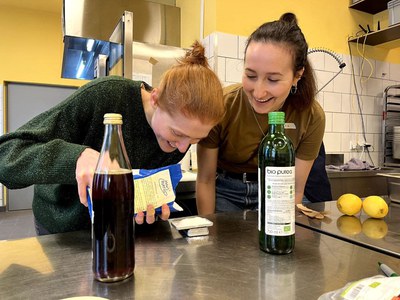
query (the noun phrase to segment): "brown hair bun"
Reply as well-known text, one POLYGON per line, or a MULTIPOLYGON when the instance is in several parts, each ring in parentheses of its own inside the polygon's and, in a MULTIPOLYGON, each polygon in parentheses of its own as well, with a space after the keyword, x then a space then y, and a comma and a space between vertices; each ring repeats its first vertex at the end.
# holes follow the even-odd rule
POLYGON ((206 57, 205 56, 205 48, 197 41, 195 41, 192 45, 190 50, 187 51, 185 57, 184 57, 178 60, 182 64, 197 64, 205 67, 209 67, 209 65, 206 57))

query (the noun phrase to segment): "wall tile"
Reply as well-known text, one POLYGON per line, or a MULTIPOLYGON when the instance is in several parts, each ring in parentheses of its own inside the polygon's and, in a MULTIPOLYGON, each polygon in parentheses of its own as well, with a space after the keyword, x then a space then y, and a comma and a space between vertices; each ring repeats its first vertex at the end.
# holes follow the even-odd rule
POLYGON ((226 73, 225 71, 226 80, 232 82, 241 82, 242 78, 243 70, 243 60, 237 59, 233 59, 227 58, 226 61, 226 69, 225 67, 226 73))
POLYGON ((334 132, 349 132, 349 125, 350 123, 349 118, 349 114, 337 113, 333 113, 332 116, 332 128, 334 132))
POLYGON ((398 82, 400 81, 400 64, 390 64, 390 68, 389 66, 390 72, 390 80, 394 80, 398 82))
POLYGON ((333 117, 333 113, 325 113, 325 117, 326 121, 325 126, 325 132, 332 132, 333 126, 332 128, 333 117))
POLYGON ((361 96, 362 108, 362 112, 365 114, 376 114, 377 112, 377 108, 375 104, 375 101, 376 97, 368 96, 361 96))
MULTIPOLYGON (((350 132, 355 133, 362 133, 362 128, 361 116, 358 114, 350 114, 350 132)), ((367 116, 363 115, 364 125, 366 129, 366 117, 367 116)))
POLYGON ((215 57, 212 57, 208 58, 208 63, 211 69, 215 71, 216 71, 215 61, 215 57))
POLYGON ((213 55, 212 54, 212 48, 210 44, 210 35, 205 37, 201 40, 202 45, 205 47, 205 54, 206 58, 210 59, 213 55))
POLYGON ((315 97, 317 101, 321 106, 323 109, 324 105, 323 102, 324 104, 323 98, 324 100, 324 94, 325 93, 322 92, 318 93, 315 97))
POLYGON ((358 77, 361 73, 363 77, 364 76, 369 77, 367 76, 375 77, 374 71, 375 67, 375 60, 364 58, 364 59, 357 54, 357 57, 353 57, 353 64, 354 72, 358 77))
POLYGON ((389 79, 390 77, 390 65, 388 62, 378 61, 377 59, 376 63, 375 68, 376 66, 375 74, 376 78, 385 79, 389 79))
POLYGON ((226 58, 222 57, 217 57, 217 74, 221 81, 226 81, 226 58))
POLYGON ((362 59, 361 57, 361 63, 360 67, 361 67, 360 73, 364 76, 368 78, 375 78, 376 76, 376 72, 375 74, 376 69, 375 64, 376 66, 376 62, 374 59, 366 58, 362 59))
POLYGON ((353 149, 353 147, 359 146, 364 144, 365 143, 364 138, 362 133, 350 133, 348 137, 347 144, 345 148, 342 148, 345 150, 351 153, 353 157, 358 157, 361 151, 353 149))
POLYGON ((351 76, 348 74, 344 74, 340 73, 333 81, 334 88, 333 90, 334 92, 345 93, 350 93, 351 89, 351 76))
POLYGON ((371 133, 381 133, 382 127, 382 119, 380 116, 376 116, 368 115, 365 117, 367 118, 366 127, 366 132, 371 133))
MULTIPOLYGON (((338 60, 337 62, 336 59, 330 55, 329 54, 325 54, 324 56, 325 64, 325 69, 326 71, 330 71, 336 73, 340 71, 338 60)), ((338 54, 336 54, 340 57, 338 58, 342 58, 342 56, 338 54)))
POLYGON ((373 96, 375 97, 378 96, 382 97, 384 89, 383 90, 383 85, 382 80, 378 79, 371 78, 365 83, 367 83, 366 88, 366 95, 373 96))
POLYGON ((383 152, 383 143, 382 134, 375 134, 373 135, 372 146, 373 149, 370 149, 375 152, 383 152))
POLYGON ((363 93, 362 89, 365 88, 365 84, 362 85, 360 76, 354 76, 354 78, 351 74, 351 93, 354 94, 358 93, 359 95, 363 94, 363 93))
POLYGON ((352 105, 352 95, 350 94, 342 94, 341 97, 342 101, 341 103, 342 107, 341 108, 341 112, 346 113, 351 113, 352 105))
MULTIPOLYGON (((345 54, 347 55, 343 55, 343 61, 346 65, 343 69, 343 73, 346 74, 353 74, 352 62, 353 60, 353 67, 355 63, 356 58, 357 59, 359 58, 357 57, 353 58, 352 56, 345 54)), ((357 75, 359 75, 359 73, 355 70, 354 69, 354 74, 357 75)))
POLYGON ((364 145, 366 143, 371 143, 369 137, 367 133, 364 138, 364 134, 361 133, 357 135, 357 139, 356 140, 359 146, 360 145, 364 145))
POLYGON ((217 56, 216 55, 215 51, 217 50, 216 47, 218 38, 217 33, 213 33, 204 38, 204 39, 208 49, 206 49, 206 57, 209 58, 215 56, 217 56))
POLYGON ((375 97, 374 102, 375 103, 374 114, 377 115, 382 116, 383 112, 383 97, 375 97))
POLYGON ((358 152, 357 157, 358 158, 372 166, 376 166, 380 165, 380 160, 379 153, 377 152, 371 151, 367 152, 366 151, 362 152, 358 152))
POLYGON ((325 133, 323 140, 326 150, 327 153, 334 153, 340 151, 341 151, 341 134, 339 133, 325 133))
POLYGON ((342 133, 341 136, 341 151, 344 152, 349 152, 350 150, 350 146, 352 139, 353 135, 349 133, 342 133))
POLYGON ((238 36, 236 35, 229 34, 218 32, 217 35, 218 38, 217 45, 218 56, 222 56, 232 58, 238 58, 238 36))
POLYGON ((325 70, 324 65, 324 58, 325 54, 320 52, 313 52, 315 53, 310 53, 308 56, 308 58, 314 70, 320 70, 324 71, 325 70))
POLYGON ((328 92, 324 92, 324 110, 327 112, 341 112, 341 94, 337 93, 328 92))
POLYGON ((383 88, 383 93, 385 89, 390 86, 394 85, 398 85, 400 83, 392 80, 382 80, 383 88))
POLYGON ((328 85, 324 87, 324 86, 334 75, 334 73, 330 72, 322 71, 318 71, 318 69, 315 73, 317 84, 317 90, 320 90, 320 92, 324 92, 333 91, 333 81, 328 84, 328 85))
POLYGON ((372 147, 373 145, 374 139, 374 135, 376 134, 368 133, 366 134, 365 135, 365 140, 364 138, 362 139, 364 143, 367 143, 371 145, 372 147))
POLYGON ((361 152, 360 151, 352 150, 348 153, 350 154, 349 159, 350 161, 353 157, 354 158, 360 159, 361 152))
POLYGON ((374 166, 378 166, 382 165, 383 161, 381 163, 380 159, 381 161, 381 155, 380 157, 379 153, 375 152, 370 152, 370 155, 372 159, 372 161, 370 160, 368 156, 367 155, 366 162, 367 162, 372 165, 374 166))
POLYGON ((369 84, 371 83, 368 81, 373 79, 368 79, 365 77, 361 77, 359 81, 359 89, 356 91, 360 94, 358 95, 369 95, 369 93, 367 89, 369 84))
POLYGON ((244 56, 245 48, 247 41, 248 37, 244 36, 239 36, 238 41, 238 53, 237 57, 240 59, 244 59, 244 56))

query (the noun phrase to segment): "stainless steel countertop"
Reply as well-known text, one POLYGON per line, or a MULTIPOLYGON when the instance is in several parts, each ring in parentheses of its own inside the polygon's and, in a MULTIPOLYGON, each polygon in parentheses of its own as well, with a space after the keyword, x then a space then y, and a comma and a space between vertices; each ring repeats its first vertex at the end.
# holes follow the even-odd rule
POLYGON ((352 217, 346 216, 339 212, 336 205, 337 201, 322 202, 310 204, 306 207, 319 211, 328 211, 327 219, 323 220, 311 219, 300 213, 296 214, 296 224, 340 239, 396 257, 400 259, 400 204, 390 203, 388 215, 382 219, 374 219, 370 218, 362 211, 358 214, 352 217), (363 224, 368 224, 369 229, 367 229, 367 225, 363 224), (387 231, 385 235, 385 228, 387 231))
POLYGON ((378 173, 394 173, 398 172, 398 169, 392 168, 383 167, 378 169, 372 170, 344 170, 332 169, 327 167, 326 169, 328 177, 328 178, 332 179, 333 178, 337 178, 358 177, 364 177, 379 176, 378 173))
POLYGON ((379 274, 377 266, 378 260, 385 263, 400 272, 400 260, 302 227, 296 227, 296 245, 293 254, 279 256, 266 254, 258 249, 257 212, 247 212, 247 214, 240 213, 220 214, 206 216, 215 223, 210 229, 210 235, 202 238, 183 239, 176 230, 170 227, 169 222, 158 222, 145 233, 137 233, 136 244, 136 265, 134 277, 123 282, 107 284, 94 281, 91 269, 91 245, 89 232, 76 232, 0 242, 0 299, 57 299, 76 296, 99 296, 111 299, 304 299, 316 299, 324 292, 340 288, 348 282, 379 274))

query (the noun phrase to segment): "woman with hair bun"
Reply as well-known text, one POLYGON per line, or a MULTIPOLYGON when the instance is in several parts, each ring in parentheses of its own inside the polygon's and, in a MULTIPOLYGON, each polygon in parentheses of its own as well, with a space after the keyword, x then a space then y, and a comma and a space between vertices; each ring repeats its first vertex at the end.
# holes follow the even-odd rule
POLYGON ((285 111, 286 121, 285 131, 292 141, 296 150, 295 169, 295 203, 302 203, 307 178, 321 147, 325 125, 325 116, 322 108, 315 99, 316 85, 312 68, 307 58, 308 45, 293 13, 285 13, 279 20, 265 23, 253 32, 248 39, 245 49, 244 70, 241 84, 235 84, 224 89, 224 95, 227 111, 222 121, 214 127, 207 138, 202 140, 197 147, 198 171, 196 188, 197 196, 197 207, 200 214, 248 209, 256 209, 258 205, 258 149, 261 141, 268 131, 268 112, 285 111))
MULTIPOLYGON (((190 145, 197 143, 208 135, 209 131, 220 121, 224 113, 224 104, 221 84, 218 78, 208 65, 203 46, 195 41, 191 50, 164 74, 159 86, 153 88, 144 82, 113 76, 104 77, 92 81, 82 87, 60 104, 36 117, 15 131, 0 137, 0 182, 9 188, 23 188, 34 184, 33 213, 38 234, 43 234, 72 231, 91 227, 87 206, 86 186, 91 186, 103 138, 103 117, 105 113, 117 113, 123 116, 123 130, 125 145, 133 169, 152 169, 177 163, 183 158, 190 145)), ((153 206, 147 208, 146 223, 153 223, 155 219, 153 206)), ((161 219, 167 219, 170 212, 168 206, 163 205, 161 219)), ((144 213, 137 213, 136 222, 140 224, 144 222, 144 213)))

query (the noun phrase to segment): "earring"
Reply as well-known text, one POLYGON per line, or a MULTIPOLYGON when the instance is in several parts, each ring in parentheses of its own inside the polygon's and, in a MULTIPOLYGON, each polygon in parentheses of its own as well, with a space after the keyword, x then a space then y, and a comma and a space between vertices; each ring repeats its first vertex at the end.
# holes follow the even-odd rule
POLYGON ((297 85, 293 85, 291 88, 290 92, 291 94, 295 94, 297 91, 297 85))

